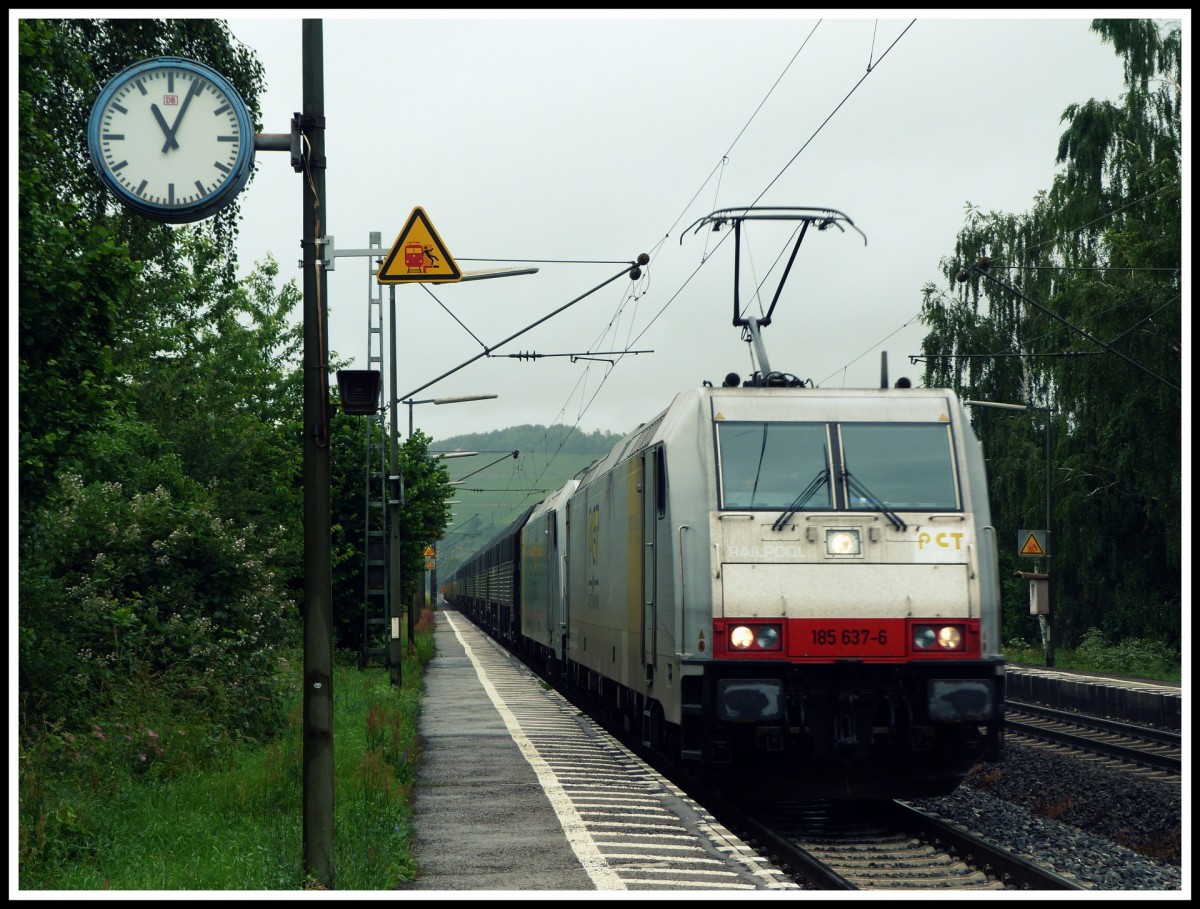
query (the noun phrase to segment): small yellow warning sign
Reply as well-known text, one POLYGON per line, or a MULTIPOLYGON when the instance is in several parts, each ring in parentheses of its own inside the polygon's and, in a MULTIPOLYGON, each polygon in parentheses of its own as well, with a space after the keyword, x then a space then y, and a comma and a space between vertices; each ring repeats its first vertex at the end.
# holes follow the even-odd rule
POLYGON ((382 284, 390 284, 414 282, 456 282, 462 280, 462 273, 437 233, 423 208, 416 206, 377 272, 377 281, 382 284))
POLYGON ((424 551, 424 555, 427 559, 434 557, 435 553, 433 548, 431 545, 427 545, 424 551))
POLYGON ((1023 556, 1046 556, 1046 550, 1043 544, 1039 539, 1037 531, 1028 531, 1026 538, 1020 549, 1019 554, 1023 556))

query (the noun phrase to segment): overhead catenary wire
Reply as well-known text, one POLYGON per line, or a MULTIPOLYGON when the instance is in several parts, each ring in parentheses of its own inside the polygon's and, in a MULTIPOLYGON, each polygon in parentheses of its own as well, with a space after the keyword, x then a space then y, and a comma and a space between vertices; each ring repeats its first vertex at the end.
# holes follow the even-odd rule
POLYGON ((880 56, 878 63, 870 67, 843 98, 779 172, 758 195, 751 204, 757 204, 771 187, 779 180, 801 154, 832 119, 874 70, 884 59, 905 35, 917 20, 913 19, 880 56))
MULTIPOLYGON (((695 200, 703 190, 703 186, 707 184, 720 169, 728 159, 731 153, 772 94, 782 81, 784 77, 803 51, 823 20, 819 20, 810 31, 800 46, 760 101, 750 116, 734 138, 726 151, 692 198, 677 217, 671 226, 653 248, 657 250, 684 217, 695 200)), ((632 347, 649 329, 657 320, 671 303, 677 298, 687 284, 696 273, 697 269, 687 278, 682 286, 671 297, 658 312, 654 314, 637 335, 627 340, 627 347, 632 347)), ((802 151, 832 118, 863 81, 861 78, 846 96, 822 123, 801 148, 796 152, 785 166, 784 170, 791 166, 802 151)), ((610 365, 591 395, 583 405, 575 419, 576 427, 611 375, 616 364, 610 365)), ((627 291, 622 297, 622 301, 601 337, 607 334, 610 329, 617 324, 624 306, 631 298, 627 291)), ((880 58, 879 63, 914 23, 910 22, 900 36, 896 38, 880 58)), ((779 175, 759 194, 759 199, 779 177, 779 175)), ((874 68, 869 66, 868 74, 874 68)), ((587 367, 585 374, 591 368, 587 367)), ((631 332, 633 324, 631 319, 631 332)), ((578 390, 579 383, 575 386, 578 390)))
POLYGON ((684 218, 704 188, 727 162, 732 151, 801 53, 823 20, 818 20, 770 88, 763 97, 754 111, 730 144, 728 148, 677 217, 654 247, 656 249, 660 247, 684 218))
MULTIPOLYGON (((862 84, 867 77, 872 74, 877 67, 918 20, 913 19, 887 48, 876 63, 869 67, 867 72, 855 83, 842 99, 796 152, 792 156, 780 171, 755 198, 752 204, 757 204, 769 190, 795 162, 798 158, 862 84)), ((641 332, 633 338, 632 343, 637 343, 649 329, 673 303, 707 260, 707 254, 697 267, 684 281, 680 287, 651 318, 641 332)), ((718 242, 718 246, 731 235, 726 232, 718 242)), ((672 230, 683 217, 682 213, 672 226, 672 230)), ((689 205, 696 199, 695 195, 689 205)))
MULTIPOLYGON (((728 161, 730 154, 796 60, 803 51, 821 23, 819 20, 804 40, 733 140, 729 147, 666 232, 651 248, 651 259, 678 225, 704 188, 728 161)), ((780 172, 756 197, 755 202, 759 201, 771 187, 794 163, 800 155, 845 104, 863 82, 867 76, 871 74, 914 24, 914 18, 876 61, 869 65, 866 74, 860 78, 845 96, 790 159, 780 172)), ((660 309, 651 316, 643 327, 633 335, 634 319, 630 319, 630 332, 632 336, 626 339, 626 348, 632 348, 679 297, 703 265, 703 260, 686 278, 660 309)), ((623 353, 614 364, 610 364, 587 400, 583 402, 570 428, 565 434, 555 454, 561 450, 615 370, 615 365, 623 359, 623 353)), ((624 308, 629 302, 636 302, 637 297, 625 290, 613 316, 600 336, 601 340, 619 324, 624 308)), ((582 385, 591 369, 589 364, 567 400, 580 391, 582 385)), ((534 482, 534 486, 549 466, 549 460, 534 482)), ((729 234, 725 234, 717 244, 723 243, 729 234)), ((565 413, 565 404, 560 413, 565 413)), ((598 346, 599 341, 591 346, 598 346)))
POLYGON ((455 367, 404 395, 400 396, 400 400, 410 398, 419 392, 475 361, 483 357, 490 355, 492 351, 504 345, 551 318, 615 280, 628 272, 628 268, 624 268, 591 289, 567 302, 541 318, 490 347, 480 342, 484 350, 455 367))
POLYGON ((1165 385, 1178 392, 1182 390, 1178 386, 1158 375, 1132 358, 1091 334, 1084 329, 1071 323, 1066 319, 1011 286, 1006 284, 988 273, 988 269, 977 263, 971 266, 970 271, 987 279, 1014 294, 1044 314, 1052 318, 1143 372, 1165 385))
MULTIPOLYGON (((1077 234, 1113 217, 1123 211, 1179 185, 1178 181, 1172 181, 1162 187, 1128 202, 1106 213, 1067 231, 1062 236, 1049 238, 1033 246, 1025 247, 1026 254, 1052 243, 1061 243, 1066 235, 1077 234)), ((1148 268, 1128 267, 1051 265, 1038 266, 1016 265, 1003 265, 993 262, 989 268, 996 269, 1045 270, 1063 272, 1078 271, 1126 271, 1130 272, 1155 271, 1180 272, 1182 268, 1174 267, 1148 268)), ((957 359, 982 358, 990 356, 1009 356, 1007 352, 998 351, 986 354, 953 356, 957 359)), ((835 372, 829 377, 845 370, 864 355, 877 348, 878 344, 835 372)), ((913 364, 931 359, 920 355, 908 355, 913 364)), ((1137 297, 1104 311, 1108 312, 1141 299, 1137 297)), ((1150 316, 1131 327, 1118 338, 1161 311, 1162 306, 1150 316)), ((1139 176, 1144 177, 1161 165, 1155 164, 1139 176)), ((919 310, 905 326, 919 319, 921 314, 919 310)), ((1036 338, 1030 339, 1028 343, 1034 343, 1049 335, 1043 335, 1036 338)), ((1042 356, 1027 353, 1022 356, 1042 356)), ((1181 298, 1175 297, 1167 305, 1181 298)))

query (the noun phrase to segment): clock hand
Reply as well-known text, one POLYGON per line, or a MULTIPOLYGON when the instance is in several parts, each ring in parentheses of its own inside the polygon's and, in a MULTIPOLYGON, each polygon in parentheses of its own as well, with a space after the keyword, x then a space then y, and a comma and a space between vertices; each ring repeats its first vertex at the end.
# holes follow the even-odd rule
POLYGON ((178 149, 178 143, 175 137, 191 99, 202 88, 203 80, 198 78, 193 81, 176 117, 173 125, 170 129, 166 142, 163 147, 164 154, 172 145, 178 149))
POLYGON ((156 103, 150 105, 154 116, 168 140, 167 146, 164 146, 164 153, 169 145, 178 148, 178 144, 174 137, 173 132, 166 122, 156 103))

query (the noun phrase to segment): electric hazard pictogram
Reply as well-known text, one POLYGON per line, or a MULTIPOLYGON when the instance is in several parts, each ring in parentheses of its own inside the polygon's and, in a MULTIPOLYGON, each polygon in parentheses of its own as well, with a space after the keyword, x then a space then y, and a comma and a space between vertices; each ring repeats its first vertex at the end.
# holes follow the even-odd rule
POLYGON ((1042 530, 1019 530, 1018 534, 1019 550, 1019 555, 1023 556, 1042 557, 1048 556, 1048 546, 1046 542, 1046 532, 1042 530))
POLYGON ((413 282, 456 282, 462 280, 462 274, 422 207, 417 206, 413 210, 407 222, 377 272, 377 281, 382 284, 389 284, 413 282))

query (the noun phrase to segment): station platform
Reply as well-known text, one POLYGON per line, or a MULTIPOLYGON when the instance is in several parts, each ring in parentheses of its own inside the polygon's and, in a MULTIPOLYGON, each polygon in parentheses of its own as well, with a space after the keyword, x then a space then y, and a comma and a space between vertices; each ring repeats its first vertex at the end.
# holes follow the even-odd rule
POLYGON ((422 755, 414 791, 417 879, 399 886, 401 890, 449 891, 794 890, 797 886, 566 701, 455 610, 438 609, 435 633, 436 655, 424 671, 425 690, 419 728, 422 755))
POLYGON ((1006 697, 1012 700, 1043 704, 1050 707, 1106 717, 1126 723, 1179 731, 1182 727, 1182 691, 1180 685, 1163 682, 1154 682, 1066 670, 1009 664, 1006 673, 1006 697))

